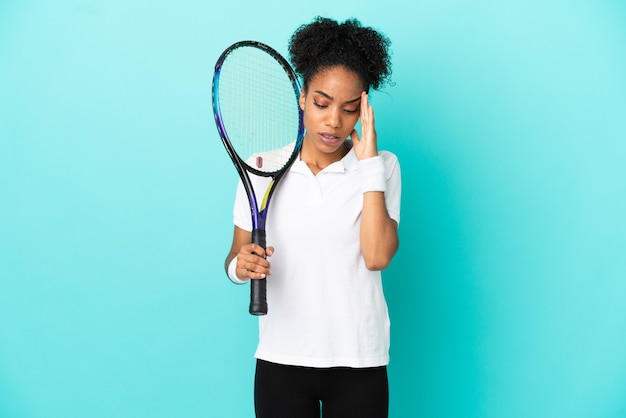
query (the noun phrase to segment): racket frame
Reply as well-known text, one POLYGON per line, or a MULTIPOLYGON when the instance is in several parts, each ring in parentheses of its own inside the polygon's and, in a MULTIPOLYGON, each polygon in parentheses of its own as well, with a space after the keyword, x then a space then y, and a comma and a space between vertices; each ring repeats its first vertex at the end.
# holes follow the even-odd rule
MULTIPOLYGON (((266 248, 265 230, 268 210, 271 199, 281 179, 298 156, 304 136, 303 112, 299 105, 299 99, 301 92, 300 84, 297 76, 289 64, 276 50, 261 42, 250 40, 236 42, 225 49, 216 62, 212 85, 212 102, 214 117, 221 140, 240 177, 248 198, 252 223, 252 235, 251 242, 266 248), (281 65, 292 84, 294 90, 295 104, 298 110, 298 130, 295 140, 295 145, 292 154, 285 165, 279 169, 271 172, 258 170, 246 163, 235 151, 221 117, 219 102, 219 79, 223 63, 231 52, 241 47, 251 47, 260 49, 272 57, 281 65), (264 177, 271 177, 271 181, 263 197, 260 208, 257 199, 256 194, 248 173, 264 177)), ((266 279, 251 279, 251 292, 249 312, 253 315, 265 315, 268 311, 266 299, 266 279)))

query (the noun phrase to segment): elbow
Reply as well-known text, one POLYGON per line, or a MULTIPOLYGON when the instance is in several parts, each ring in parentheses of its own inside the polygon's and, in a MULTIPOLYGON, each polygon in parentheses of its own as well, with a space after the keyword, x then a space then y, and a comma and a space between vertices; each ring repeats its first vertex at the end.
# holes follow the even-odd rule
POLYGON ((399 246, 399 242, 397 234, 394 229, 394 234, 390 236, 386 235, 384 239, 369 241, 361 241, 361 252, 366 268, 371 271, 380 271, 386 269, 390 264, 399 246))
POLYGON ((371 271, 379 271, 383 270, 389 266, 390 260, 378 260, 370 261, 366 260, 365 263, 367 269, 371 271))
POLYGON ((370 254, 363 254, 363 258, 365 263, 366 268, 371 271, 380 271, 386 269, 390 264, 394 254, 395 254, 395 249, 393 252, 387 253, 382 252, 377 252, 370 254))

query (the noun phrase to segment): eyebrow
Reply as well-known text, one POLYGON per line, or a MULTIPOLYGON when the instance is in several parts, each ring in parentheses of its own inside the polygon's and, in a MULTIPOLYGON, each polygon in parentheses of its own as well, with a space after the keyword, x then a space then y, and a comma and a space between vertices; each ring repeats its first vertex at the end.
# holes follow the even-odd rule
MULTIPOLYGON (((315 90, 314 93, 317 93, 329 99, 330 100, 334 100, 334 97, 333 97, 326 93, 320 90, 315 90)), ((360 100, 361 98, 360 94, 359 97, 356 98, 345 102, 344 104, 351 104, 356 102, 360 100)))

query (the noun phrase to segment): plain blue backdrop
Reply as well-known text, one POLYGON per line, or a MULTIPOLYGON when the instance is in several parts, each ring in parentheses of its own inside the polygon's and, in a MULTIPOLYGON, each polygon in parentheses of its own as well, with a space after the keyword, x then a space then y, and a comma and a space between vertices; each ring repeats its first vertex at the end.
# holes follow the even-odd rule
POLYGON ((401 249, 383 277, 392 319, 391 417, 466 418, 624 418, 626 409, 626 5, 619 0, 403 1, 366 2, 321 0, 316 2, 238 1, 4 0, 0 5, 0 416, 9 418, 58 417, 253 417, 252 384, 257 325, 247 313, 248 287, 230 284, 221 267, 232 235, 231 209, 237 177, 222 147, 213 122, 210 97, 213 65, 222 50, 235 41, 256 38, 284 53, 292 31, 318 14, 340 19, 355 17, 392 38, 395 85, 373 95, 380 146, 398 154, 403 170, 401 249))

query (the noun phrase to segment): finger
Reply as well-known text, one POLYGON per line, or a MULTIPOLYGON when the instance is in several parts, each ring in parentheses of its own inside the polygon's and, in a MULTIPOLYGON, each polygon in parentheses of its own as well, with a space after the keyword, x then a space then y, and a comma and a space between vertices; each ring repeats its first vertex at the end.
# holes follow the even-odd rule
POLYGON ((258 271, 253 266, 257 266, 260 268, 269 268, 270 263, 268 259, 264 257, 259 256, 255 254, 248 255, 250 256, 242 258, 242 263, 244 263, 247 269, 254 271, 258 271))
POLYGON ((367 109, 369 106, 369 104, 366 91, 365 93, 363 90, 361 93, 361 118, 362 118, 366 117, 367 109))
POLYGON ((246 245, 242 247, 242 252, 244 252, 244 254, 251 254, 256 255, 260 257, 265 257, 265 249, 261 246, 257 244, 252 243, 246 245))
POLYGON ((265 273, 256 272, 248 270, 240 270, 242 271, 237 271, 238 277, 242 278, 243 279, 245 278, 255 280, 265 279, 268 275, 265 273))
POLYGON ((369 110, 371 109, 371 106, 369 106, 368 97, 367 93, 364 90, 361 94, 361 121, 362 123, 366 123, 370 120, 368 118, 369 114, 369 110))
POLYGON ((243 277, 247 277, 251 279, 261 279, 271 274, 270 267, 270 263, 266 260, 262 258, 255 256, 252 260, 246 259, 238 260, 237 267, 237 272, 238 276, 243 277))
POLYGON ((374 116, 373 107, 369 103, 367 94, 363 93, 364 98, 362 100, 363 105, 361 108, 361 116, 362 124, 365 123, 366 127, 369 129, 374 127, 374 116))
POLYGON ((246 277, 253 280, 258 280, 267 278, 268 274, 269 276, 269 270, 268 273, 255 272, 251 271, 246 271, 245 273, 245 277, 246 277))

